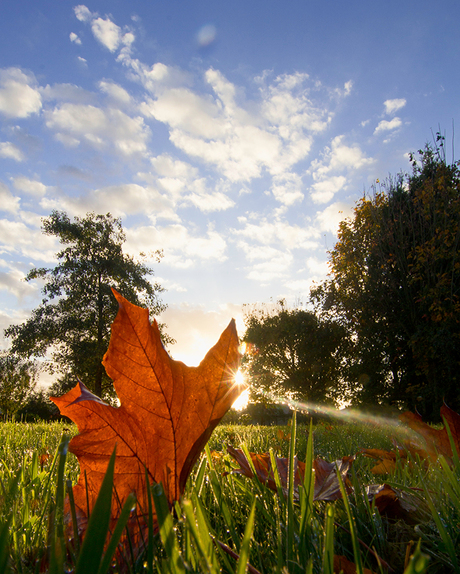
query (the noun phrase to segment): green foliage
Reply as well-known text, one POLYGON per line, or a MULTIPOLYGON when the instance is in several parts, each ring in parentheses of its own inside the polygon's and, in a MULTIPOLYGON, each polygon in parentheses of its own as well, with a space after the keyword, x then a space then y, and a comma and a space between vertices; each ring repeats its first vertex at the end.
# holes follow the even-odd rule
MULTIPOLYGON (((51 215, 43 220, 43 233, 58 238, 63 247, 56 255, 58 262, 54 268, 33 268, 25 279, 43 281, 43 300, 24 324, 7 327, 5 334, 12 342, 12 352, 24 357, 45 357, 50 350, 52 361, 47 364, 50 371, 57 370, 61 375, 61 383, 71 380, 74 386, 77 377, 89 388, 99 396, 111 393, 112 385, 102 365, 102 358, 107 349, 110 336, 110 326, 116 316, 118 305, 111 292, 112 287, 133 303, 148 307, 153 316, 165 309, 158 296, 163 290, 159 284, 149 280, 148 276, 153 274, 153 270, 145 264, 124 253, 122 247, 126 238, 119 218, 114 218, 110 214, 100 215, 89 213, 83 218, 75 217, 72 222, 65 212, 53 211, 51 215)), ((159 259, 162 254, 157 251, 154 255, 159 259)))
POLYGON ((35 389, 30 394, 24 403, 22 403, 17 415, 21 420, 30 421, 37 421, 41 420, 45 421, 53 419, 61 419, 59 411, 55 404, 49 399, 49 391, 45 391, 44 389, 35 389))
POLYGON ((413 175, 389 180, 370 198, 365 197, 355 206, 354 216, 340 223, 337 243, 330 253, 331 278, 312 292, 312 299, 323 317, 334 317, 347 330, 349 343, 348 357, 344 364, 343 377, 355 383, 355 403, 385 403, 418 410, 427 419, 435 420, 444 399, 455 410, 460 410, 460 397, 457 390, 460 383, 460 356, 458 352, 460 341, 460 265, 459 254, 460 232, 460 176, 458 162, 447 166, 443 153, 443 138, 438 135, 438 147, 420 150, 420 164, 413 158, 413 175))
POLYGON ((35 388, 37 370, 35 365, 30 361, 25 361, 6 352, 0 352, 0 410, 3 415, 7 417, 16 413, 23 407, 35 388))
POLYGON ((270 310, 266 305, 246 311, 245 319, 246 331, 242 340, 250 346, 242 364, 250 382, 251 389, 257 396, 268 392, 270 397, 284 396, 286 392, 292 397, 320 404, 333 401, 342 393, 338 383, 341 346, 343 341, 344 331, 338 323, 328 319, 321 320, 312 312, 300 309, 288 309, 284 301, 279 301, 274 310, 270 310))

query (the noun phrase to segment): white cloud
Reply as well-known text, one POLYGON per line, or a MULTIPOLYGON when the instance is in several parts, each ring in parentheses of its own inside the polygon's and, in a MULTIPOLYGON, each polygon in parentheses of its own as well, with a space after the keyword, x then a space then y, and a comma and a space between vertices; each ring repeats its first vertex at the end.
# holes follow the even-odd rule
POLYGON ((11 193, 7 186, 0 181, 0 211, 14 213, 18 212, 20 205, 20 200, 18 197, 14 197, 11 193))
POLYGON ((332 141, 330 147, 326 147, 323 156, 320 160, 314 160, 311 165, 309 171, 313 173, 314 180, 317 180, 331 173, 351 169, 358 169, 371 164, 375 161, 371 158, 367 158, 358 145, 356 144, 349 146, 343 143, 344 136, 340 135, 335 137, 332 141))
POLYGON ((353 87, 353 81, 349 80, 344 85, 344 93, 345 95, 349 95, 350 94, 353 87))
POLYGON ((81 40, 77 34, 72 32, 69 36, 71 42, 76 43, 74 44, 80 45, 82 44, 81 40))
POLYGON ((198 177, 199 173, 197 168, 186 162, 175 159, 170 155, 166 153, 161 154, 161 155, 151 158, 151 162, 158 174, 163 177, 168 178, 178 178, 187 181, 198 177))
POLYGON ((280 258, 251 265, 247 274, 247 278, 251 280, 266 284, 271 281, 284 277, 290 262, 289 254, 285 254, 285 256, 280 258))
MULTIPOLYGON (((0 219, 0 236, 1 240, 0 249, 0 253, 5 253, 17 255, 21 255, 32 261, 45 261, 47 262, 54 261, 54 256, 56 249, 56 239, 43 235, 38 227, 34 228, 20 221, 11 221, 7 219, 0 219)), ((26 213, 21 213, 22 217, 28 220, 33 219, 26 213)))
POLYGON ((373 164, 374 160, 365 156, 360 147, 356 144, 349 146, 344 143, 344 135, 334 137, 330 146, 326 147, 320 159, 316 159, 311 163, 308 173, 312 175, 314 182, 311 187, 311 197, 315 203, 325 203, 331 200, 337 192, 345 187, 347 179, 343 172, 349 173, 351 171, 360 169, 373 164))
POLYGON ((227 210, 235 205, 234 201, 229 198, 223 193, 218 191, 210 192, 205 189, 199 190, 189 193, 184 196, 184 202, 192 204, 197 208, 204 213, 208 213, 227 210))
POLYGON ((327 274, 329 270, 328 261, 320 260, 316 257, 308 257, 306 261, 306 266, 309 272, 317 278, 324 278, 327 274))
POLYGON ((111 98, 116 101, 123 104, 127 104, 131 102, 131 97, 129 93, 123 88, 115 83, 108 81, 100 81, 99 86, 100 90, 105 93, 111 98))
POLYGON ((120 45, 122 41, 122 35, 121 28, 114 23, 109 19, 103 19, 99 17, 93 20, 91 24, 91 28, 94 35, 97 40, 106 47, 109 51, 114 52, 120 45))
POLYGON ((162 227, 154 226, 127 229, 127 251, 134 252, 149 251, 160 248, 164 251, 164 262, 173 267, 184 268, 189 268, 202 262, 210 261, 221 262, 227 260, 226 249, 226 240, 209 225, 205 235, 192 234, 185 225, 178 223, 162 227))
POLYGON ((40 89, 40 92, 44 100, 53 101, 53 100, 67 103, 86 104, 94 103, 96 100, 95 94, 84 89, 74 84, 65 83, 61 84, 48 85, 40 89))
POLYGON ((144 115, 152 117, 161 122, 168 124, 172 129, 179 128, 183 132, 207 139, 222 137, 225 133, 225 127, 218 119, 220 109, 210 98, 199 95, 186 88, 175 88, 163 92, 156 100, 152 99, 147 100, 141 107, 141 111, 144 115))
POLYGON ((385 101, 384 103, 385 109, 385 113, 390 114, 390 115, 402 108, 406 105, 406 99, 401 98, 399 99, 390 99, 385 101))
POLYGON ((27 74, 18 68, 9 68, 0 70, 0 113, 12 118, 25 118, 40 111, 42 106, 41 96, 36 86, 36 80, 32 74, 27 74))
POLYGON ((342 176, 330 176, 325 178, 320 181, 314 183, 311 187, 311 196, 312 200, 316 203, 327 203, 333 198, 335 194, 343 188, 346 182, 346 177, 342 176))
POLYGON ((301 176, 291 172, 273 178, 273 184, 271 190, 275 198, 284 205, 289 206, 301 201, 304 197, 302 190, 303 185, 301 176))
POLYGON ((315 104, 311 98, 311 87, 305 84, 309 79, 308 74, 297 73, 291 74, 284 74, 277 77, 272 84, 267 85, 266 82, 261 81, 261 92, 263 96, 262 111, 263 116, 272 124, 283 139, 287 139, 304 130, 315 133, 324 131, 331 120, 330 114, 325 105, 315 104))
POLYGON ((46 195, 47 188, 44 184, 39 181, 30 179, 24 176, 18 176, 12 179, 15 189, 22 191, 30 195, 37 197, 41 197, 46 195))
POLYGON ((237 125, 232 128, 229 124, 228 134, 224 137, 217 140, 206 141, 201 138, 190 136, 180 130, 173 130, 170 135, 171 141, 189 156, 196 157, 214 166, 227 178, 232 182, 245 181, 260 177, 263 167, 269 168, 276 164, 280 151, 280 143, 277 137, 259 128, 249 125, 245 126, 237 125))
POLYGON ((279 278, 284 277, 293 260, 293 254, 288 250, 284 250, 268 245, 257 245, 243 240, 238 242, 238 247, 240 251, 244 252, 245 258, 251 264, 245 268, 247 272, 246 278, 263 283, 279 278))
POLYGON ((74 12, 78 20, 83 22, 87 22, 91 20, 93 16, 93 15, 89 9, 84 5, 79 5, 74 7, 74 12))
POLYGON ((313 249, 318 246, 317 241, 320 233, 312 226, 304 226, 292 225, 288 221, 281 219, 272 219, 269 221, 257 214, 252 217, 240 217, 239 221, 243 226, 238 229, 232 229, 232 234, 263 245, 270 245, 283 246, 288 249, 313 249))
MULTIPOLYGON (((246 182, 259 177, 266 172, 279 179, 274 186, 275 197, 290 205, 301 199, 301 193, 292 183, 291 171, 294 165, 306 157, 310 151, 314 134, 324 131, 333 116, 328 109, 328 103, 314 104, 308 75, 296 73, 277 77, 270 85, 267 79, 268 75, 257 79, 260 86, 259 99, 254 101, 246 101, 241 89, 227 80, 219 70, 209 69, 205 72, 205 78, 213 94, 199 94, 188 87, 160 88, 158 81, 147 80, 145 67, 131 59, 128 64, 135 69, 144 86, 148 85, 150 90, 156 97, 147 99, 139 108, 147 118, 153 118, 170 126, 170 141, 183 152, 212 166, 226 178, 233 182, 246 182)), ((161 81, 170 74, 170 68, 157 63, 151 70, 161 66, 161 81)))
POLYGON ((126 156, 147 151, 147 141, 149 137, 149 130, 141 117, 131 117, 117 109, 110 108, 106 110, 90 105, 69 104, 65 103, 53 109, 45 112, 46 126, 56 132, 57 137, 64 143, 71 146, 77 146, 79 142, 84 141, 90 145, 100 149, 112 145, 118 151, 126 156))
POLYGON ((339 223, 348 217, 352 216, 353 212, 353 206, 350 205, 343 202, 335 202, 316 214, 316 221, 321 231, 329 232, 336 234, 338 229, 339 223))
POLYGON ((117 217, 123 217, 135 214, 141 211, 147 216, 154 214, 159 218, 177 220, 178 218, 169 199, 162 195, 153 186, 144 186, 132 183, 109 186, 92 190, 78 197, 63 196, 59 195, 42 199, 40 205, 44 210, 63 209, 73 215, 84 216, 89 210, 98 213, 105 213, 110 212, 117 217))
POLYGON ((25 276, 19 269, 12 269, 7 272, 0 271, 0 290, 6 290, 15 296, 20 304, 22 303, 25 297, 37 295, 37 286, 25 281, 25 276))
POLYGON ((386 131, 390 131, 399 128, 402 124, 402 120, 398 117, 394 117, 393 119, 389 121, 385 120, 380 121, 377 127, 375 128, 374 133, 375 134, 386 131))
POLYGON ((9 159, 13 159, 16 161, 20 162, 24 160, 24 155, 20 149, 12 143, 7 141, 8 142, 0 142, 0 158, 9 159))

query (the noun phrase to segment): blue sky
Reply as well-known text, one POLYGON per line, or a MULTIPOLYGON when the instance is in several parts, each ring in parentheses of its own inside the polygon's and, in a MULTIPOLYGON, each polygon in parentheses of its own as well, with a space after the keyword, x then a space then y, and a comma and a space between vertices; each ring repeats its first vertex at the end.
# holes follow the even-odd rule
POLYGON ((169 307, 162 318, 177 341, 170 354, 196 365, 233 316, 242 331, 242 305, 285 298, 290 303, 307 299, 312 281, 321 281, 327 273, 327 250, 334 246, 338 221, 350 214, 355 203, 377 180, 409 169, 408 152, 422 148, 439 126, 447 136, 448 149, 459 142, 451 127, 460 120, 460 43, 458 36, 459 2, 353 1, 169 1, 91 2, 1 0, 0 15, 0 328, 23 321, 40 301, 40 285, 22 281, 32 266, 52 266, 58 243, 40 233, 41 219, 57 208, 82 217, 89 210, 121 216, 127 235, 127 252, 164 250, 162 262, 154 265, 156 276, 167 290, 163 298, 169 307))

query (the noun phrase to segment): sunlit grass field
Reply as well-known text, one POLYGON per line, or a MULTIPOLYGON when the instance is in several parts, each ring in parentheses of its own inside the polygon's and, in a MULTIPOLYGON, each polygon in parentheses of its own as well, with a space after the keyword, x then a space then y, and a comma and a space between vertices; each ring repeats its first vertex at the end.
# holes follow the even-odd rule
POLYGON ((151 491, 161 525, 159 534, 149 538, 146 552, 120 564, 115 553, 108 557, 106 549, 71 544, 54 520, 62 507, 64 494, 78 479, 79 463, 60 440, 78 433, 75 425, 59 423, 43 424, 0 423, 0 572, 80 572, 84 574, 110 572, 223 572, 241 574, 245 571, 267 573, 334 572, 333 555, 346 557, 358 572, 460 572, 460 468, 435 465, 427 467, 419 461, 404 465, 398 463, 396 470, 389 475, 375 476, 370 472, 374 462, 358 453, 363 448, 393 449, 392 439, 397 430, 375 424, 345 423, 275 427, 223 425, 216 428, 201 459, 189 479, 184 499, 177 503, 172 513, 162 517, 161 492, 157 487, 151 491), (311 470, 313 457, 331 461, 358 454, 349 475, 353 489, 345 498, 334 502, 312 501, 312 492, 307 479, 299 489, 299 497, 272 491, 258 481, 233 473, 237 463, 226 453, 226 445, 287 458, 295 454, 311 470), (409 494, 411 504, 417 501, 417 507, 407 514, 415 520, 391 519, 381 515, 366 495, 366 486, 387 483, 409 494))

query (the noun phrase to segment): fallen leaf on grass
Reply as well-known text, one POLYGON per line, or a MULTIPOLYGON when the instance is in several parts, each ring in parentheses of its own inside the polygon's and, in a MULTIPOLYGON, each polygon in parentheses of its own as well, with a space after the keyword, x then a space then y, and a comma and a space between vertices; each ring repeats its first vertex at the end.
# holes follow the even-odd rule
MULTIPOLYGON (((356 574, 357 570, 355 563, 349 561, 346 557, 339 555, 335 555, 334 558, 334 567, 333 565, 334 574, 341 574, 339 573, 348 574, 356 574)), ((363 574, 375 574, 371 570, 367 568, 363 568, 363 574)))
POLYGON ((374 501, 376 507, 381 515, 393 520, 403 520, 408 524, 417 524, 429 520, 430 516, 429 510, 425 503, 414 493, 399 489, 386 484, 380 484, 378 485, 370 485, 365 487, 366 494, 370 502, 374 501))
POLYGON ((281 429, 277 429, 277 435, 279 440, 281 441, 285 440, 286 441, 290 441, 291 435, 291 433, 290 432, 286 433, 281 429))
POLYGON ((359 453, 369 458, 374 459, 378 461, 376 465, 370 469, 373 474, 387 474, 393 472, 396 468, 396 461, 398 456, 402 456, 402 453, 397 454, 396 452, 392 451, 388 451, 381 449, 372 449, 364 448, 360 449, 359 453))
MULTIPOLYGON (((344 457, 331 463, 319 458, 313 461, 313 467, 315 471, 314 500, 334 501, 342 497, 337 474, 338 470, 347 489, 351 488, 347 476, 355 457, 344 457)), ((277 489, 269 453, 259 454, 250 452, 250 457, 259 481, 276 493, 277 489)), ((250 464, 242 449, 236 449, 228 445, 226 450, 240 466, 231 472, 251 478, 255 477, 250 464)), ((289 463, 288 458, 274 457, 282 489, 286 491, 288 487, 289 463)), ((299 485, 303 483, 305 472, 305 464, 294 457, 294 496, 299 497, 299 485)))
MULTIPOLYGON (((414 440, 406 441, 405 445, 408 451, 415 455, 417 454, 422 457, 427 457, 434 461, 442 454, 451 465, 453 453, 446 426, 441 429, 437 429, 424 422, 421 416, 418 413, 406 412, 399 416, 400 421, 407 425, 416 433, 414 440)), ((439 411, 444 421, 449 427, 456 450, 460 454, 460 415, 444 404, 439 411)))
POLYGON ((77 423, 80 434, 71 439, 69 450, 77 456, 80 464, 80 478, 73 491, 81 533, 85 530, 87 517, 94 505, 112 452, 117 444, 114 484, 115 495, 112 501, 111 519, 115 521, 123 502, 130 493, 136 493, 139 508, 145 513, 148 506, 146 486, 146 469, 149 483, 162 483, 169 504, 178 499, 184 490, 188 476, 215 427, 243 389, 233 382, 240 358, 236 328, 233 319, 222 334, 218 342, 207 354, 198 367, 189 367, 170 358, 163 346, 156 321, 150 323, 148 310, 135 306, 114 291, 119 304, 119 311, 113 324, 110 344, 103 363, 109 376, 113 379, 120 406, 115 408, 107 404, 80 383, 63 396, 52 398, 62 414, 77 423))
POLYGON ((42 471, 44 466, 49 464, 50 462, 51 457, 50 453, 46 450, 43 450, 39 456, 39 463, 41 467, 41 469, 42 471))
MULTIPOLYGON (((403 447, 394 441, 396 451, 387 451, 379 449, 369 449, 363 448, 358 452, 379 462, 370 470, 374 474, 387 474, 393 472, 396 467, 396 462, 398 458, 404 462, 409 453, 414 459, 418 458, 426 464, 436 461, 439 455, 444 456, 448 463, 452 465, 452 449, 446 425, 441 429, 437 429, 425 423, 419 414, 406 411, 399 416, 400 422, 410 428, 413 432, 411 436, 403 441, 403 447)), ((460 454, 460 415, 446 405, 442 405, 440 412, 442 417, 449 428, 455 448, 460 454)))

